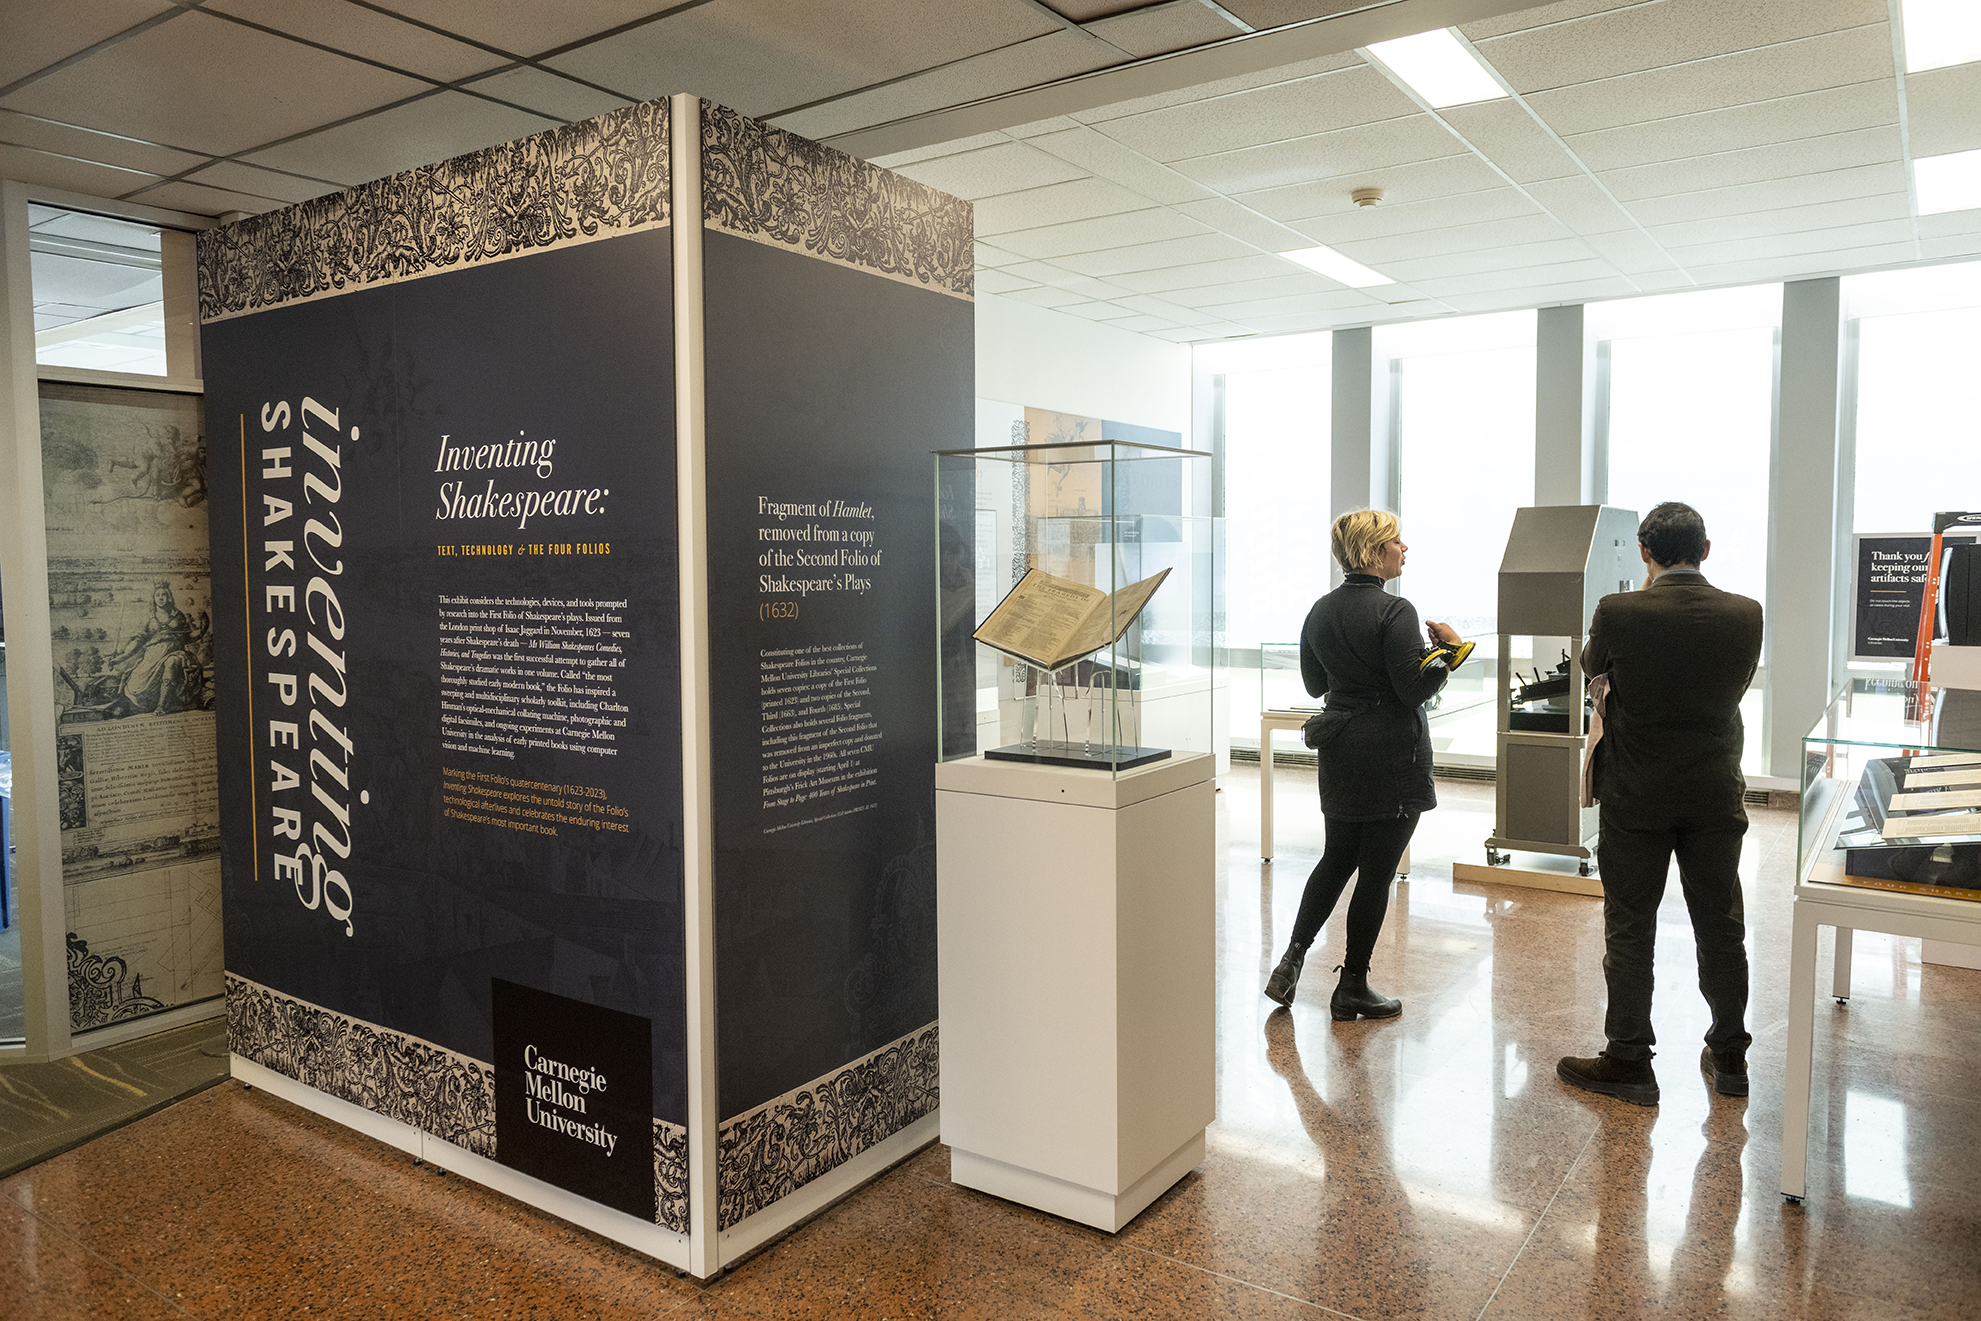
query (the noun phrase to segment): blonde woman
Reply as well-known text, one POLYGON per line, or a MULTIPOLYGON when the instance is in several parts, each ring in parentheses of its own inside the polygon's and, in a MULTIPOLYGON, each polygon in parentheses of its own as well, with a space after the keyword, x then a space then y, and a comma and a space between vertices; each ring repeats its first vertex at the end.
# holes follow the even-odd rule
POLYGON ((1341 585, 1314 603, 1301 633, 1301 666, 1306 689, 1342 718, 1333 722, 1319 751, 1321 803, 1326 824, 1324 852, 1306 884, 1288 948, 1266 984, 1265 995, 1283 1006, 1291 1004, 1307 950, 1353 876, 1358 880, 1348 911, 1346 953, 1330 1006, 1334 1020, 1394 1017, 1402 1004, 1368 987, 1369 962, 1386 913, 1391 878, 1422 813, 1436 806, 1425 703, 1438 693, 1470 648, 1447 623, 1429 622, 1427 646, 1411 603, 1384 590, 1384 583, 1401 575, 1407 551, 1394 513, 1365 509, 1344 514, 1332 525, 1331 550, 1346 575, 1341 585))

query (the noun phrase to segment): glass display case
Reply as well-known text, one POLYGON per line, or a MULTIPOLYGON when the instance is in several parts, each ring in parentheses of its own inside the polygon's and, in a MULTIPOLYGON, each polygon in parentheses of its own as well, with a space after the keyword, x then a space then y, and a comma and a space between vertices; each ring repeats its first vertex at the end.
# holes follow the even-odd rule
POLYGON ((1892 679, 1853 679, 1804 738, 1798 878, 1802 883, 1857 886, 1981 901, 1981 692, 1892 679))
POLYGON ((942 451, 934 456, 939 573, 939 742, 943 761, 978 756, 993 760, 1089 768, 1116 774, 1182 754, 1213 752, 1213 678, 1218 610, 1210 454, 1167 446, 1113 441, 942 451))

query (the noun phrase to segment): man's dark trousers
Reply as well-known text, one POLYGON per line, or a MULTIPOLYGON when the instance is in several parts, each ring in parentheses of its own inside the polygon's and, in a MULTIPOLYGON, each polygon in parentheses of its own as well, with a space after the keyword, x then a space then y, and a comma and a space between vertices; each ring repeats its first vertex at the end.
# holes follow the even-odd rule
POLYGON ((1604 802, 1600 807, 1599 869, 1605 892, 1607 1015, 1608 1054, 1617 1059, 1649 1061, 1655 1039, 1651 1021, 1654 946, 1658 910, 1665 892, 1670 863, 1675 855, 1696 939, 1699 987, 1714 1016, 1705 1044, 1716 1053, 1745 1050, 1752 1040, 1743 1025, 1749 990, 1743 904, 1738 867, 1747 821, 1745 811, 1676 814, 1637 810, 1604 802))

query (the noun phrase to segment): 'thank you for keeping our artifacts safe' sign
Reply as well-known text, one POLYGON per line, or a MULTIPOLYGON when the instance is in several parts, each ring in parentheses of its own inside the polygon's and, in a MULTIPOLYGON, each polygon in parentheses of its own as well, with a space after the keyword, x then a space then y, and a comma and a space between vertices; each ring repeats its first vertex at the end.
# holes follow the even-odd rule
POLYGON ((647 1221, 654 1217, 655 1190, 651 1169, 651 1022, 645 1018, 494 978, 493 985, 497 1154, 501 1163, 647 1221))

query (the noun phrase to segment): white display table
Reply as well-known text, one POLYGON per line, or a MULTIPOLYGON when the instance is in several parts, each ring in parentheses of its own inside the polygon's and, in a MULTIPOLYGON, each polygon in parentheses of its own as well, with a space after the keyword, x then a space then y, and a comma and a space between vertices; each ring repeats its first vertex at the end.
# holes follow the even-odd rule
POLYGON ((936 769, 941 1021, 942 1139, 951 1146, 953 1181, 1114 1233, 1204 1158, 1204 1130, 1214 1116, 1214 763, 1210 754, 1181 754, 1114 778, 1100 771, 966 759, 936 769))
MULTIPOLYGON (((1276 730, 1300 731, 1313 714, 1313 710, 1274 709, 1262 712, 1260 732, 1261 858, 1268 861, 1273 859, 1275 846, 1274 805, 1275 757, 1273 735, 1276 730)), ((1397 864, 1397 876, 1407 879, 1410 869, 1410 849, 1406 847, 1397 864)))

